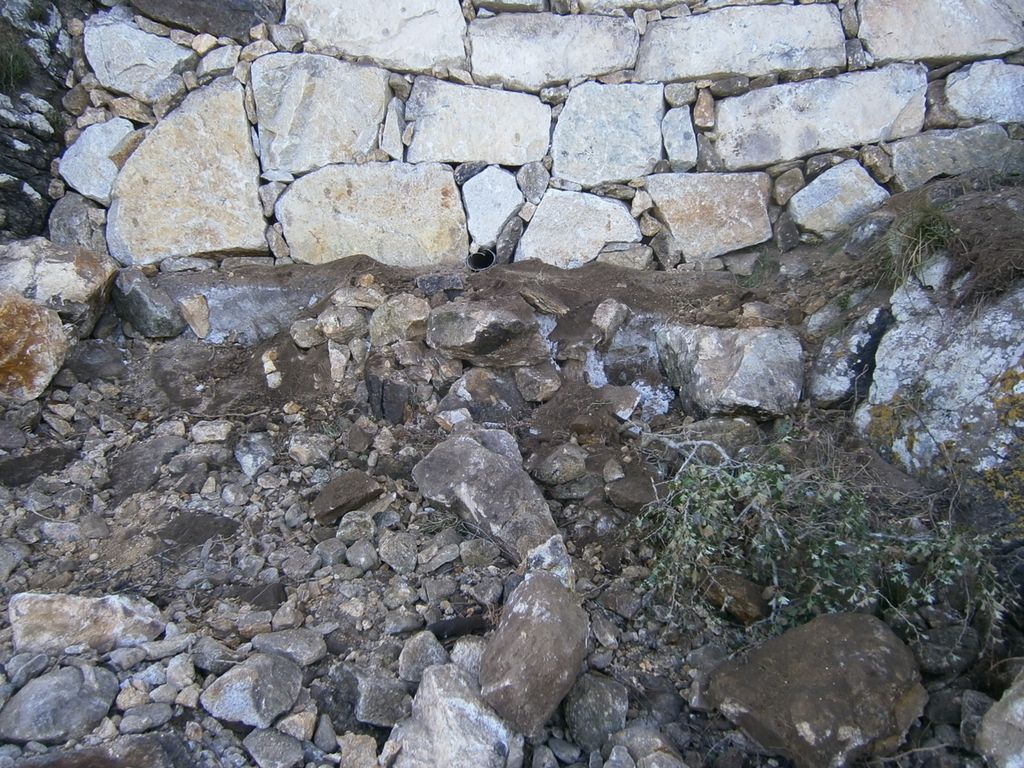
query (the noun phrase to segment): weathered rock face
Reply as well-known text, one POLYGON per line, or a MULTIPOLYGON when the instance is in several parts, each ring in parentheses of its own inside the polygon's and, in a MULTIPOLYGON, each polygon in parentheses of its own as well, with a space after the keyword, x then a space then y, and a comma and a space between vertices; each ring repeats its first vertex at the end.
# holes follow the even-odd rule
POLYGON ((204 0, 132 0, 132 5, 151 18, 196 32, 204 32, 217 37, 230 37, 240 41, 245 39, 250 28, 260 23, 275 24, 280 20, 284 4, 283 0, 222 0, 216 3, 211 3, 204 0))
POLYGON ((298 697, 302 684, 302 669, 294 662, 282 656, 270 654, 254 654, 216 679, 202 694, 200 701, 204 709, 217 718, 260 728, 269 728, 277 717, 290 709, 298 697))
POLYGON ((521 732, 528 735, 539 730, 554 712, 574 683, 585 655, 589 621, 577 597, 567 590, 557 578, 545 572, 530 572, 506 603, 499 626, 488 642, 479 675, 482 696, 504 720, 521 732))
POLYGON ((723 329, 698 326, 669 326, 657 331, 659 353, 671 381, 678 389, 685 406, 705 415, 727 415, 745 413, 770 416, 782 415, 792 410, 798 403, 802 389, 803 369, 803 352, 799 339, 789 331, 762 328, 740 329, 723 329))
POLYGON ((164 623, 156 606, 141 598, 134 599, 119 595, 97 598, 88 598, 69 595, 30 593, 21 593, 11 597, 9 604, 9 617, 13 631, 14 645, 17 650, 58 654, 71 645, 84 645, 104 653, 116 647, 135 645, 155 638, 164 630, 164 623))
POLYGON ((858 757, 889 754, 900 745, 910 725, 921 713, 928 696, 921 684, 913 654, 885 624, 872 616, 856 614, 824 615, 755 649, 744 661, 727 662, 713 674, 709 694, 714 705, 769 751, 784 752, 803 768, 847 765, 858 757))
POLYGON ((1014 683, 1003 695, 984 715, 976 741, 976 747, 992 768, 1016 768, 1024 751, 1024 722, 1019 714, 1024 704, 1024 676, 1019 675, 1014 683))
POLYGON ((622 730, 625 726, 629 702, 628 689, 614 679, 601 675, 589 673, 580 677, 567 697, 565 705, 565 719, 574 742, 589 751, 601 749, 609 735, 622 730))
POLYGON ((412 165, 395 162, 354 166, 329 166, 309 174, 296 181, 277 202, 276 210, 294 259, 307 263, 318 264, 356 254, 365 254, 382 263, 397 266, 420 266, 462 263, 468 248, 465 216, 451 169, 437 164, 412 165))
POLYGON ((412 706, 412 716, 396 726, 383 750, 383 756, 397 755, 394 768, 431 768, 442 765, 460 768, 507 768, 511 753, 521 750, 522 738, 508 727, 481 698, 478 688, 468 673, 453 664, 430 667, 424 673, 412 706))
POLYGON ((148 136, 128 160, 114 184, 106 238, 111 254, 124 265, 154 264, 172 256, 243 253, 265 253, 268 249, 264 236, 265 222, 257 193, 259 166, 251 144, 249 126, 243 106, 243 88, 236 80, 222 79, 191 93, 177 110, 162 121, 148 136))
POLYGON ((509 217, 516 213, 525 201, 514 175, 495 166, 491 166, 472 178, 463 185, 462 192, 470 236, 478 245, 487 246, 494 245, 509 217))
POLYGON ((104 253, 75 248, 60 247, 43 238, 34 238, 0 246, 0 285, 57 312, 63 321, 74 325, 79 337, 84 338, 90 334, 104 306, 117 265, 104 253))
POLYGON ((879 342, 894 319, 887 309, 879 307, 868 312, 840 333, 825 340, 810 370, 808 388, 808 395, 815 404, 821 407, 831 407, 862 399, 867 396, 875 363, 875 357, 879 342))
POLYGON ((508 165, 520 165, 543 158, 548 149, 552 109, 533 96, 484 88, 451 84, 433 78, 418 77, 405 110, 406 119, 415 122, 415 130, 407 156, 409 162, 450 162, 475 161, 508 165))
POLYGON ((0 740, 22 743, 33 741, 53 744, 81 738, 95 728, 106 715, 118 692, 117 676, 105 669, 86 665, 81 667, 63 667, 31 680, 13 696, 0 713, 0 740))
POLYGON ((518 246, 516 260, 535 259, 563 268, 574 268, 595 259, 608 242, 639 242, 641 238, 639 227, 623 203, 587 194, 550 189, 545 195, 533 216, 531 223, 518 246), (566 222, 572 222, 572 237, 566 237, 566 222))
POLYGON ((916 189, 935 177, 945 175, 955 175, 975 169, 988 169, 1011 173, 1024 171, 1024 142, 1010 139, 1002 126, 987 124, 964 129, 930 131, 894 142, 890 146, 895 185, 902 190, 916 189))
POLYGON ((992 3, 979 0, 863 0, 857 4, 860 20, 859 37, 878 62, 921 59, 939 61, 1002 55, 1024 47, 1024 32, 1021 28, 1020 11, 1013 8, 1012 4, 992 3))
POLYGON ((426 341, 428 345, 456 358, 478 365, 504 367, 540 364, 548 359, 548 350, 532 311, 522 300, 508 300, 504 302, 485 302, 463 301, 450 302, 432 311, 428 319, 426 341))
POLYGON ((925 68, 913 65, 893 65, 879 70, 849 73, 830 79, 820 79, 774 86, 720 101, 716 114, 717 151, 728 169, 742 169, 796 158, 827 150, 905 137, 919 131, 923 125, 927 84, 925 68))
POLYGON ((857 161, 849 160, 824 172, 791 198, 788 208, 794 222, 804 230, 826 238, 835 236, 858 221, 869 212, 884 203, 889 196, 885 189, 878 185, 857 161))
POLYGON ((35 399, 43 392, 62 365, 70 347, 69 342, 57 313, 17 294, 0 292, 0 396, 22 403, 35 399))
POLYGON ((252 65, 251 80, 259 125, 261 165, 264 171, 279 170, 298 174, 333 163, 352 162, 374 148, 380 124, 390 97, 387 71, 374 67, 354 65, 324 55, 279 53, 258 58, 252 65))
POLYGON ((168 39, 142 31, 135 24, 128 13, 113 10, 91 16, 85 28, 85 56, 103 86, 122 93, 126 93, 141 101, 149 103, 169 98, 184 92, 185 85, 180 75, 196 58, 192 49, 177 44, 168 39))
POLYGON ((844 36, 837 9, 827 5, 774 5, 724 8, 703 14, 659 21, 650 25, 641 45, 636 71, 638 79, 668 81, 741 74, 753 77, 772 73, 846 66, 846 56, 844 36))
POLYGON ((70 186, 85 196, 105 205, 109 205, 111 189, 119 171, 119 166, 114 160, 126 139, 135 132, 131 122, 122 118, 115 118, 106 122, 88 127, 68 149, 60 160, 60 174, 70 186))
POLYGON ((499 84, 512 89, 534 91, 579 77, 589 77, 632 67, 635 62, 639 43, 639 34, 630 19, 582 15, 524 14, 502 14, 491 18, 478 18, 469 25, 469 38, 472 49, 472 67, 475 80, 486 85, 499 84), (509 51, 516 51, 515 57, 509 57, 509 51))
POLYGON ((661 85, 605 85, 586 83, 572 90, 559 117, 553 138, 553 175, 590 187, 605 181, 624 181, 643 176, 651 172, 662 156, 661 123, 664 111, 661 85))
MULTIPOLYGON (((1024 98, 1020 97, 1024 89, 1024 66, 1007 64, 997 61, 976 63, 949 76, 946 85, 946 97, 951 108, 962 118, 1007 123, 1024 121, 1024 98)), ((1024 33, 1022 36, 1020 45, 1024 45, 1024 33)))
POLYGON ((466 27, 458 0, 383 0, 357 0, 340 4, 329 0, 293 0, 287 4, 286 21, 301 28, 308 39, 325 46, 332 46, 351 56, 365 56, 386 67, 403 71, 426 72, 435 67, 462 67, 466 64, 463 37, 466 27))
POLYGON ((689 262, 700 262, 745 247, 763 242, 772 236, 767 207, 770 191, 770 182, 766 174, 748 173, 744 174, 658 174, 647 178, 647 189, 655 205, 655 210, 675 242, 675 246, 689 262), (728 222, 730 226, 713 228, 706 225, 710 221, 728 222))
POLYGON ((70 191, 53 206, 48 221, 48 233, 50 241, 56 245, 65 247, 78 248, 105 254, 107 250, 105 234, 106 210, 80 195, 70 191))
POLYGON ((469 436, 456 436, 438 444, 412 471, 421 493, 433 500, 454 507, 463 518, 522 558, 532 549, 558 533, 542 494, 518 462, 489 449, 469 436))

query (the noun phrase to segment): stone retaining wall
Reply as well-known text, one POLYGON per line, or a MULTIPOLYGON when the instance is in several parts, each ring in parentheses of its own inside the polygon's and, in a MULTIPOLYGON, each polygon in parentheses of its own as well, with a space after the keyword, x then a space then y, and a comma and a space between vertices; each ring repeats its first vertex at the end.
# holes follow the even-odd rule
POLYGON ((1024 6, 1014 0, 874 0, 765 4, 742 0, 466 0, 254 0, 200 13, 186 0, 136 0, 70 25, 84 63, 65 102, 77 122, 59 171, 73 194, 60 201, 51 217, 51 234, 95 243, 103 231, 110 253, 124 265, 159 265, 165 270, 200 268, 231 254, 316 264, 359 253, 402 266, 455 265, 483 251, 500 261, 532 258, 569 268, 597 259, 637 268, 742 269, 753 249, 773 240, 781 248, 838 233, 898 191, 972 168, 1024 170, 1024 6), (67 224, 88 219, 87 231, 67 224))

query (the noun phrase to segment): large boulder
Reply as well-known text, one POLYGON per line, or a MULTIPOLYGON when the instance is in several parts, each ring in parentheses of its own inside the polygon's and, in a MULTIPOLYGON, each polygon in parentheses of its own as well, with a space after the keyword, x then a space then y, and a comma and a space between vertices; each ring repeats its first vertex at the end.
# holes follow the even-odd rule
POLYGON ((881 620, 865 614, 824 615, 760 646, 742 660, 728 662, 714 671, 709 688, 710 702, 769 751, 787 755, 801 768, 841 767, 861 757, 890 754, 901 744, 909 727, 922 712, 928 696, 922 685, 913 654, 881 620))
MULTIPOLYGON (((984 120, 1001 123, 1024 122, 1024 98, 1020 97, 1024 89, 1024 66, 1007 64, 1000 61, 978 62, 950 75, 946 82, 946 96, 951 109, 962 118, 970 120, 984 120)), ((1020 37, 1024 46, 1024 34, 1020 37)))
POLYGON ((17 294, 0 291, 0 397, 23 403, 33 400, 41 394, 61 367, 70 348, 70 343, 60 318, 57 313, 17 294))
POLYGON ((37 742, 57 744, 73 739, 80 739, 94 729, 106 715, 118 692, 117 676, 102 667, 83 665, 64 667, 30 680, 6 704, 0 712, 0 740, 7 742, 37 742))
POLYGON ((799 340, 791 331, 765 328, 725 329, 702 326, 668 326, 657 331, 657 343, 663 364, 685 407, 705 416, 748 414, 768 417, 783 415, 793 410, 799 401, 803 383, 803 350, 799 340))
POLYGON ((552 715, 575 682, 586 654, 589 619, 581 606, 579 597, 569 591, 556 576, 541 570, 529 573, 506 602, 498 628, 490 638, 482 659, 479 677, 482 696, 507 723, 526 735, 536 734, 552 715))
POLYGON ((269 728, 276 718, 291 709, 298 697, 302 684, 303 674, 300 666, 284 656, 269 654, 254 654, 219 677, 201 694, 200 702, 205 710, 218 719, 260 728, 269 728))
POLYGON ((505 547, 508 552, 521 559, 558 533, 543 495, 518 461, 489 449, 469 435, 458 435, 439 444, 415 466, 412 473, 421 493, 427 498, 453 507, 464 520, 505 547))
POLYGON ((284 4, 284 0, 221 0, 212 3, 207 0, 132 0, 132 5, 150 18, 195 32, 204 32, 217 37, 230 37, 243 42, 247 38, 250 28, 260 23, 275 24, 280 20, 284 4))
POLYGON ((258 58, 252 65, 251 81, 259 128, 261 164, 264 172, 277 170, 300 174, 333 163, 354 162, 375 147, 379 128, 390 96, 387 71, 374 67, 355 65, 328 56, 299 53, 277 53, 258 58))
POLYGON ((412 716, 395 727, 383 749, 382 758, 397 756, 392 768, 433 768, 437 766, 450 766, 454 768, 510 768, 514 763, 513 757, 518 754, 521 762, 522 737, 514 732, 481 698, 479 688, 468 673, 454 664, 431 666, 425 670, 412 705, 412 716))
POLYGON ((541 337, 537 321, 532 310, 523 300, 516 298, 499 301, 482 301, 462 300, 446 303, 431 311, 427 323, 426 343, 431 347, 451 356, 479 366, 505 367, 534 365, 548 360, 549 354, 545 340, 541 337))
POLYGON ((999 701, 990 707, 982 719, 975 743, 977 750, 981 753, 992 768, 1015 768, 1020 765, 1021 756, 1024 755, 1024 674, 1020 674, 1011 687, 1005 691, 999 701))
POLYGON ((124 165, 114 185, 106 235, 111 254, 124 265, 154 264, 173 256, 199 256, 211 254, 266 254, 265 223, 258 194, 259 164, 252 147, 250 129, 243 104, 243 87, 234 79, 224 78, 190 93, 181 106, 158 124, 124 165))
POLYGON ((982 124, 970 128, 930 131, 894 142, 889 145, 896 188, 902 190, 916 189, 937 176, 952 176, 978 169, 988 169, 1005 173, 1024 173, 1024 141, 1010 139, 1004 127, 992 124, 982 124))
POLYGON ((277 217, 284 227, 284 234, 295 261, 318 264, 357 254, 365 254, 382 263, 394 266, 433 266, 462 263, 467 256, 468 242, 465 215, 451 167, 433 163, 415 164, 392 162, 352 166, 332 165, 313 172, 294 182, 275 204, 277 217))
POLYGON ((77 247, 61 247, 41 237, 0 245, 0 282, 4 287, 57 312, 63 321, 74 325, 78 336, 83 339, 90 334, 104 308, 117 265, 105 252, 92 251, 77 247))

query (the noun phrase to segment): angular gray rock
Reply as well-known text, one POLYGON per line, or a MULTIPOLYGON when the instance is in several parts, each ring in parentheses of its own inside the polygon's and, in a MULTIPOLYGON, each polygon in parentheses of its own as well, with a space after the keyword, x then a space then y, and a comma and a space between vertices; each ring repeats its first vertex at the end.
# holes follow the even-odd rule
POLYGON ((294 662, 280 655, 266 654, 255 654, 218 677, 201 695, 200 702, 205 710, 220 720, 262 728, 269 728, 278 716, 288 711, 295 703, 302 685, 302 669, 294 662))
POLYGON ((663 118, 661 127, 665 149, 667 154, 671 169, 676 172, 683 172, 692 169, 696 164, 698 157, 698 149, 696 137, 691 118, 691 111, 689 105, 669 110, 663 118))
POLYGON ((359 470, 348 470, 340 473, 325 485, 311 505, 311 513, 322 523, 330 523, 378 497, 383 491, 383 487, 369 475, 359 470))
POLYGON ((524 204, 524 198, 514 175, 496 166, 490 166, 463 184, 462 192, 469 232, 473 241, 482 246, 494 246, 506 222, 524 204))
POLYGON ((105 233, 106 219, 106 210, 80 195, 69 191, 65 196, 58 201, 51 210, 47 225, 49 238, 55 245, 72 248, 81 248, 103 254, 107 253, 105 233))
POLYGON ((428 668, 448 663, 448 653, 432 632, 424 631, 414 635, 406 641, 399 656, 399 677, 404 680, 415 683, 419 683, 428 668))
POLYGON ((141 31, 124 8, 94 14, 85 23, 84 42, 86 58, 101 85, 115 91, 128 94, 141 101, 148 103, 173 97, 185 91, 185 85, 179 73, 188 68, 195 60, 195 53, 189 48, 178 45, 169 39, 141 31))
POLYGON ((675 249, 689 262, 696 263, 770 239, 772 232, 767 209, 770 191, 770 179, 763 173, 726 174, 709 173, 678 174, 657 174, 647 178, 647 190, 655 204, 655 213, 673 240, 675 249), (729 227, 713 226, 712 222, 729 222, 729 227))
POLYGON ((609 242, 639 242, 642 238, 638 225, 622 202, 584 193, 550 189, 544 196, 517 248, 515 260, 536 259, 564 269, 574 268, 594 260, 609 242), (573 222, 573 237, 566 237, 566 222, 573 222))
POLYGON ((952 176, 978 169, 990 169, 998 172, 1011 173, 1024 173, 1024 141, 1010 139, 1005 129, 999 125, 983 124, 969 128, 930 131, 889 144, 896 188, 902 190, 916 189, 937 176, 952 176))
POLYGON ((453 507, 462 518, 521 559, 535 547, 545 542, 558 532, 542 494, 518 462, 487 448, 472 437, 459 435, 442 442, 414 467, 413 476, 421 493, 430 499, 453 507))
POLYGON ((536 92, 545 87, 567 82, 575 78, 586 78, 632 67, 635 63, 639 42, 638 31, 630 19, 586 15, 524 14, 504 13, 490 18, 478 18, 469 25, 469 39, 472 50, 472 71, 477 82, 488 85, 500 84, 507 88, 536 92))
POLYGON ((405 120, 415 122, 414 136, 406 154, 408 162, 453 162, 474 161, 515 166, 542 159, 548 151, 552 109, 534 96, 486 88, 454 84, 427 77, 417 77, 405 109, 405 120))
POLYGON ((425 671, 412 706, 412 715, 394 728, 382 752, 382 760, 394 760, 392 768, 434 768, 439 765, 455 768, 508 768, 512 753, 521 753, 522 737, 514 732, 481 698, 479 688, 466 671, 452 664, 432 667, 425 671))
POLYGON ((59 246, 43 238, 32 238, 0 246, 0 285, 57 312, 63 321, 73 324, 80 339, 89 336, 104 308, 117 267, 116 263, 102 251, 91 251, 76 247, 59 246))
POLYGON ((114 674, 103 668, 85 665, 81 667, 63 667, 31 680, 10 699, 0 712, 0 741, 23 743, 33 741, 51 744, 62 743, 70 739, 80 739, 94 729, 106 715, 118 692, 118 680, 114 674))
POLYGON ((588 673, 581 676, 573 687, 565 701, 565 719, 573 742, 590 751, 601 749, 610 735, 622 730, 625 726, 629 700, 628 690, 625 686, 613 679, 600 674, 588 673))
POLYGON ((975 742, 977 750, 985 757, 987 764, 995 768, 1014 768, 1019 762, 1024 750, 1024 721, 1019 717, 1024 703, 1024 675, 1018 675, 1012 686, 1004 692, 1000 700, 990 707, 984 716, 975 742))
POLYGON ((702 326, 667 326, 657 331, 657 343, 662 362, 685 407, 707 416, 749 413, 766 416, 784 415, 796 407, 801 395, 803 378, 803 351, 799 339, 790 331, 764 328, 725 329, 702 326))
POLYGON ((277 200, 275 209, 294 259, 301 262, 318 264, 356 254, 365 254, 384 264, 409 267, 460 264, 466 259, 468 244, 465 215, 451 168, 440 164, 409 164, 392 162, 350 166, 328 166, 300 178, 277 200))
POLYGON ((323 46, 331 46, 350 56, 367 57, 384 67, 401 71, 428 72, 437 67, 465 67, 465 51, 463 41, 466 26, 458 0, 347 0, 343 4, 331 0, 292 0, 287 4, 286 22, 300 28, 308 40, 323 46))
POLYGON ((480 301, 460 300, 447 303, 431 311, 427 324, 426 344, 458 359, 480 366, 506 367, 538 364, 548 359, 549 353, 532 310, 522 299, 480 301))
POLYGON ((801 768, 847 765, 862 757, 890 754, 900 745, 910 725, 921 714, 928 695, 922 686, 913 654, 885 624, 873 616, 862 614, 833 614, 820 617, 758 647, 743 660, 726 662, 713 673, 708 695, 716 707, 768 750, 785 752, 801 768))
POLYGON ((927 84, 926 69, 919 65, 895 64, 881 69, 843 74, 833 78, 818 79, 772 86, 719 101, 716 112, 716 149, 726 168, 732 170, 763 166, 829 150, 901 138, 919 132, 924 121, 927 84))
POLYGON ((92 598, 60 594, 20 593, 10 597, 8 614, 12 629, 14 646, 18 652, 31 651, 59 654, 71 645, 82 645, 105 653, 117 647, 138 645, 155 638, 163 632, 165 624, 158 608, 147 600, 120 595, 92 598))
POLYGON ((541 570, 529 572, 507 601, 498 627, 490 638, 482 660, 479 678, 482 696, 507 723, 526 735, 537 733, 551 716, 574 684, 585 656, 590 622, 577 597, 554 576, 541 570))
POLYGON ((199 33, 204 32, 217 37, 229 37, 239 41, 245 41, 250 29, 260 23, 275 24, 281 19, 284 0, 224 0, 214 3, 203 0, 132 0, 132 5, 145 15, 158 21, 199 33))
POLYGON ((274 729, 255 729, 247 735, 243 741, 244 746, 260 768, 294 768, 302 764, 304 755, 302 742, 291 736, 274 729))
POLYGON ((252 65, 251 82, 259 128, 262 171, 282 171, 300 174, 333 163, 354 162, 374 148, 390 95, 387 71, 375 67, 355 65, 327 56, 311 54, 277 53, 258 58, 252 65))
POLYGON ((159 123, 130 157, 115 182, 108 219, 107 236, 110 253, 124 265, 156 264, 168 257, 234 253, 257 254, 269 251, 264 234, 266 225, 258 195, 259 165, 251 143, 250 130, 243 105, 243 88, 236 80, 224 78, 192 92, 178 108, 159 123))
POLYGON ((448 393, 440 402, 437 409, 441 412, 466 410, 474 422, 487 425, 505 424, 524 418, 529 410, 518 389, 512 376, 485 368, 472 368, 453 383, 448 393))
POLYGON ((889 195, 885 189, 878 185, 856 160, 848 160, 824 172, 790 198, 788 209, 793 221, 804 230, 825 238, 831 238, 853 225, 888 199, 889 195))
POLYGON ((637 80, 662 82, 737 75, 752 77, 790 71, 827 69, 846 66, 845 40, 838 10, 830 5, 758 5, 724 8, 701 14, 661 20, 649 25, 641 45, 636 70, 637 80))
POLYGON ((664 115, 664 104, 661 85, 603 85, 590 81, 572 89, 561 113, 552 139, 553 175, 589 187, 605 182, 627 181, 651 173, 662 156, 661 122, 664 115))
POLYGON ((900 60, 906 61, 923 59, 943 61, 1001 56, 1024 46, 1024 30, 1021 26, 1021 10, 1010 3, 994 3, 982 0, 861 0, 857 6, 860 21, 858 35, 877 62, 900 60))
POLYGON ((885 308, 877 307, 859 318, 837 335, 831 336, 824 341, 810 369, 808 380, 808 396, 819 407, 834 407, 865 398, 868 393, 874 369, 876 351, 883 335, 893 321, 891 313, 885 308))
POLYGON ((254 650, 262 653, 277 654, 289 659, 299 665, 305 667, 315 663, 324 657, 327 653, 326 643, 321 633, 305 627, 299 627, 258 635, 252 640, 254 650))
MULTIPOLYGON (((964 119, 1009 123, 1024 121, 1024 66, 1007 64, 1000 61, 987 61, 973 64, 952 74, 947 78, 945 93, 949 105, 957 115, 964 119)), ((1021 33, 1021 45, 1024 45, 1024 33, 1021 33)))
POLYGON ((115 305, 121 318, 132 325, 136 332, 147 338, 172 338, 178 336, 186 329, 187 325, 178 305, 167 293, 151 282, 140 269, 124 269, 118 274, 113 295, 115 305))
MULTIPOLYGON (((71 187, 85 196, 105 205, 109 205, 112 187, 121 166, 115 160, 124 143, 134 132, 134 127, 130 121, 122 118, 115 118, 105 122, 87 127, 67 150, 60 161, 60 175, 71 187)), ((120 156, 121 163, 126 158, 120 156)))

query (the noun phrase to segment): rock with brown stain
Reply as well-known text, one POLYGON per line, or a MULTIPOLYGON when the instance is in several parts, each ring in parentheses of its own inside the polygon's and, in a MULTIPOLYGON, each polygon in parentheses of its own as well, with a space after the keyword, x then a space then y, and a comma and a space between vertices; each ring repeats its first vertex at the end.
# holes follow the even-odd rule
POLYGON ((57 312, 43 307, 28 299, 13 293, 0 293, 0 398, 8 398, 20 403, 28 402, 41 395, 55 374, 59 371, 70 348, 69 341, 57 312))

